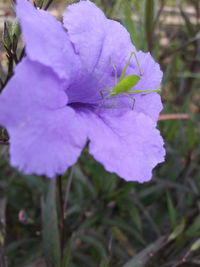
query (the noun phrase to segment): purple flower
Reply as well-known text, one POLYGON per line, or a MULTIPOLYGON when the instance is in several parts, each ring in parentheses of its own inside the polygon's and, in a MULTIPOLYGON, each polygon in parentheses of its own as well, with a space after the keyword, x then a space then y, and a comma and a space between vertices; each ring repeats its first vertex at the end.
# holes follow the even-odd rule
MULTIPOLYGON (((162 72, 149 53, 138 52, 132 44, 128 33, 124 27, 115 21, 107 19, 103 13, 91 1, 83 1, 69 6, 65 14, 63 25, 47 12, 36 9, 26 0, 18 0, 16 8, 17 15, 20 20, 23 35, 26 46, 26 57, 16 66, 14 75, 0 96, 0 122, 8 131, 10 138, 10 150, 11 164, 27 174, 33 173, 50 177, 65 172, 69 166, 75 164, 88 139, 89 141, 89 151, 97 161, 103 164, 106 170, 116 173, 127 181, 145 182, 151 179, 153 167, 164 160, 165 152, 163 146, 163 141, 156 127, 158 116, 162 108, 160 96, 156 93, 144 94, 134 94, 135 102, 134 108, 132 110, 133 100, 121 94, 116 104, 115 98, 102 100, 100 90, 113 88, 115 84, 115 77, 114 65, 119 77, 132 51, 136 52, 142 73, 141 78, 133 90, 158 89, 162 78, 162 72)), ((127 75, 134 74, 139 75, 138 65, 133 57, 127 69, 127 75)))

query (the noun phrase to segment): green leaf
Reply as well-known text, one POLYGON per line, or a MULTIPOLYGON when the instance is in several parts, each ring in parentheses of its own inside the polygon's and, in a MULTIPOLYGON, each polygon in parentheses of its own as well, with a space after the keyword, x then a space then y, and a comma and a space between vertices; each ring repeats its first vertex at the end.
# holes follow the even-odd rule
POLYGON ((12 43, 10 31, 11 30, 11 26, 8 22, 4 22, 3 38, 3 42, 5 46, 5 47, 9 49, 10 48, 12 43))
POLYGON ((152 255, 156 253, 163 245, 165 240, 165 237, 161 237, 155 242, 151 244, 139 253, 132 258, 131 260, 126 263, 123 267, 144 267, 150 259, 150 255, 152 255))
POLYGON ((107 258, 107 254, 106 249, 100 240, 99 240, 95 237, 91 235, 87 235, 89 234, 80 236, 80 239, 87 244, 93 247, 97 250, 101 257, 102 258, 107 258))
POLYGON ((137 207, 136 206, 132 206, 132 209, 129 210, 129 212, 138 229, 140 230, 138 231, 142 231, 142 219, 140 215, 140 213, 137 207))
POLYGON ((24 180, 23 181, 27 184, 31 191, 35 194, 43 195, 47 190, 47 185, 48 185, 45 180, 41 177, 32 175, 25 175, 21 174, 20 178, 24 180))
POLYGON ((71 260, 72 256, 72 244, 71 240, 70 240, 64 252, 62 263, 62 267, 70 267, 71 260))
POLYGON ((176 214, 176 210, 173 203, 172 199, 169 193, 167 193, 167 203, 168 211, 172 227, 173 228, 177 227, 176 226, 177 218, 176 214))
POLYGON ((36 6, 41 9, 42 9, 44 2, 46 3, 48 1, 40 0, 36 0, 38 1, 34 1, 36 2, 36 6))
POLYGON ((194 220, 193 222, 188 229, 187 228, 186 234, 188 237, 192 237, 195 236, 200 229, 200 215, 198 215, 194 220))
POLYGON ((191 247, 191 250, 194 251, 200 248, 200 237, 199 239, 195 241, 191 247))
POLYGON ((6 232, 6 212, 7 198, 5 197, 0 197, 0 246, 3 247, 5 242, 6 232))
POLYGON ((138 35, 138 31, 134 28, 136 28, 136 23, 133 19, 132 17, 133 15, 129 2, 125 1, 123 1, 124 13, 125 18, 123 19, 123 23, 127 29, 130 34, 132 42, 134 42, 134 43, 136 46, 137 47, 139 43, 138 38, 139 40, 138 35))
POLYGON ((12 36, 16 35, 14 36, 19 37, 21 33, 19 22, 18 20, 14 20, 14 22, 12 24, 12 36))
POLYGON ((52 179, 50 183, 49 182, 49 187, 45 203, 43 203, 42 208, 42 215, 43 237, 43 247, 45 255, 45 258, 49 267, 57 267, 61 266, 61 256, 60 241, 58 225, 57 205, 56 204, 56 184, 55 179, 52 179))
POLYGON ((103 223, 108 225, 111 226, 115 226, 119 228, 121 230, 123 230, 130 235, 140 242, 142 245, 146 245, 146 243, 141 234, 141 233, 136 230, 132 227, 125 221, 118 217, 113 217, 112 219, 108 218, 104 218, 103 221, 103 223))
POLYGON ((102 259, 100 263, 100 266, 98 267, 109 267, 109 264, 111 260, 109 259, 111 258, 106 258, 108 259, 102 259))
POLYGON ((189 18, 185 12, 184 11, 181 5, 179 5, 180 12, 185 22, 185 25, 189 35, 191 36, 189 37, 193 37, 195 34, 195 28, 192 23, 191 23, 189 18))
POLYGON ((146 0, 145 3, 145 29, 146 37, 148 44, 148 50, 150 51, 152 50, 152 46, 154 29, 154 25, 155 7, 155 0, 146 0))
POLYGON ((178 225, 170 235, 168 238, 169 241, 171 241, 175 239, 180 235, 182 234, 185 228, 186 223, 184 218, 181 223, 181 224, 178 225))

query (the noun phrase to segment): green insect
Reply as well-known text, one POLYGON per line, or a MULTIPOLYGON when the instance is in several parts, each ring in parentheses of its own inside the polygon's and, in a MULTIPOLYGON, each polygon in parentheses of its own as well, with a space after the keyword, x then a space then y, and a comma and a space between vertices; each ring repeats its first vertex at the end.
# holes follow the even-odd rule
POLYGON ((114 87, 110 89, 106 89, 100 90, 100 93, 103 99, 116 97, 116 101, 115 102, 112 106, 114 106, 118 101, 119 94, 120 95, 124 95, 132 99, 133 101, 133 105, 134 107, 135 99, 129 94, 146 93, 158 92, 162 91, 160 89, 148 90, 131 90, 139 81, 141 78, 139 77, 142 76, 142 75, 139 63, 135 52, 133 51, 130 56, 119 78, 119 82, 117 84, 117 72, 116 68, 112 63, 112 66, 115 72, 115 83, 116 83, 115 87, 114 87), (125 77, 127 69, 130 63, 131 59, 134 54, 134 58, 135 57, 139 71, 140 76, 137 75, 130 75, 126 77, 125 77), (103 92, 107 92, 109 93, 105 96, 104 97, 103 92))

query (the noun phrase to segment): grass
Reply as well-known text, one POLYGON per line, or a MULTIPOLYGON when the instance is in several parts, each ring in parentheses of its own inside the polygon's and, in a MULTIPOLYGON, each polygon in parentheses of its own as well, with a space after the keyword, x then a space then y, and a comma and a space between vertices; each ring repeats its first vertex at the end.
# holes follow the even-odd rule
POLYGON ((189 119, 183 120, 178 119, 159 121, 158 126, 165 140, 167 154, 166 161, 154 170, 154 177, 150 183, 140 184, 132 182, 127 183, 113 174, 109 174, 85 151, 71 173, 72 177, 72 184, 66 198, 66 188, 69 183, 69 172, 63 176, 60 190, 65 201, 65 210, 60 209, 60 196, 57 192, 56 185, 42 177, 26 176, 9 167, 7 146, 0 146, 0 234, 1 254, 0 258, 1 266, 35 266, 39 263, 45 267, 45 260, 49 266, 92 267, 96 266, 105 267, 119 266, 130 267, 175 267, 180 266, 187 267, 200 265, 199 249, 200 221, 200 166, 199 119, 199 62, 200 58, 199 49, 199 19, 193 24, 187 13, 187 6, 193 6, 194 16, 198 17, 198 1, 185 1, 178 15, 184 19, 184 25, 175 26, 166 24, 162 18, 165 5, 171 4, 166 1, 102 1, 97 2, 111 18, 116 18, 127 27, 135 44, 138 49, 149 50, 160 64, 164 74, 162 96, 165 108, 161 114, 170 114, 185 113, 189 114, 189 119), (60 243, 59 231, 62 233, 62 242, 60 243), (163 45, 163 37, 168 41, 163 45), (19 220, 19 212, 22 218, 19 220))

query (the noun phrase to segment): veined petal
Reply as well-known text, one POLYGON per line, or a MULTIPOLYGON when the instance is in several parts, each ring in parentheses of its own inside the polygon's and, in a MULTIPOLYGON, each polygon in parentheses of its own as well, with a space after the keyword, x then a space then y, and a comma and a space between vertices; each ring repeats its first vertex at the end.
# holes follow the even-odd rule
POLYGON ((64 90, 65 86, 61 80, 52 72, 51 68, 46 67, 36 62, 31 61, 27 58, 24 58, 21 63, 16 66, 14 75, 8 83, 8 84, 0 96, 0 121, 5 127, 10 125, 18 127, 18 123, 22 123, 22 119, 23 120, 32 113, 38 113, 38 116, 40 116, 40 107, 45 108, 51 110, 59 109, 65 107, 68 102, 68 98, 64 90))
POLYGON ((93 71, 94 68, 97 63, 102 50, 103 40, 105 35, 104 30, 104 25, 106 18, 102 11, 97 8, 95 4, 89 1, 81 1, 78 3, 72 4, 68 6, 64 18, 64 25, 68 32, 70 40, 74 43, 75 51, 79 54, 82 61, 85 65, 89 72, 93 71))
POLYGON ((77 62, 78 59, 75 54, 71 43, 68 38, 67 33, 64 29, 61 23, 52 16, 47 12, 42 10, 37 9, 30 3, 26 0, 17 0, 16 11, 17 15, 20 20, 22 31, 26 46, 26 52, 28 56, 31 60, 37 61, 43 64, 52 68, 57 74, 61 78, 69 79, 75 67, 76 67, 76 75, 78 71, 77 62))
MULTIPOLYGON (((137 51, 137 56, 141 71, 140 80, 136 85, 133 90, 149 90, 158 89, 160 88, 163 74, 158 63, 156 63, 150 53, 145 53, 141 51, 139 51, 138 53, 137 51)), ((135 73, 139 75, 139 68, 137 64, 136 65, 136 60, 133 56, 132 62, 131 60, 130 68, 128 68, 128 70, 127 74, 129 75, 134 72, 135 73)))
POLYGON ((115 112, 126 111, 128 107, 131 111, 131 109, 136 112, 145 114, 147 116, 153 120, 156 125, 160 113, 163 108, 163 106, 161 100, 161 96, 157 93, 143 93, 139 94, 129 94, 129 96, 125 95, 118 98, 118 101, 114 100, 112 99, 111 105, 114 101, 117 103, 112 108, 115 112))
POLYGON ((69 37, 75 48, 75 50, 80 57, 84 70, 82 77, 78 81, 72 82, 67 92, 71 103, 72 102, 97 103, 103 102, 102 101, 100 90, 105 89, 109 89, 115 86, 115 69, 112 67, 115 66, 119 76, 125 64, 125 60, 134 48, 131 42, 129 34, 125 28, 119 23, 115 21, 107 19, 101 10, 93 3, 89 1, 81 1, 68 7, 64 17, 64 24, 68 32, 69 37))
POLYGON ((131 42, 130 36, 126 29, 119 23, 113 20, 107 19, 101 10, 93 3, 89 1, 81 1, 79 2, 68 6, 67 10, 64 17, 64 25, 68 32, 70 40, 74 43, 75 49, 80 56, 85 65, 90 72, 93 72, 96 68, 100 68, 105 73, 107 69, 111 70, 108 72, 113 72, 112 64, 116 64, 116 67, 121 66, 122 60, 125 60, 129 55, 135 48, 131 42))
POLYGON ((160 113, 163 108, 163 106, 161 100, 161 96, 157 93, 148 93, 146 94, 141 94, 137 96, 135 101, 134 108, 135 111, 140 112, 144 114, 149 117, 156 123, 158 119, 160 113))
POLYGON ((141 113, 130 111, 117 116, 115 116, 106 113, 94 114, 96 113, 87 114, 87 118, 83 113, 82 116, 85 116, 88 133, 88 137, 90 141, 89 150, 96 160, 103 164, 107 171, 116 173, 127 181, 137 181, 141 183, 151 180, 152 174, 152 169, 159 163, 164 161, 165 151, 163 147, 163 141, 158 130, 156 129, 153 121, 148 117, 141 113))
MULTIPOLYGON (((101 89, 110 89, 114 88, 133 50, 136 53, 140 67, 138 66, 136 58, 132 56, 126 75, 130 75, 135 74, 140 75, 139 67, 142 73, 141 79, 132 90, 142 90, 159 89, 162 77, 162 73, 158 65, 149 53, 137 52, 131 41, 130 36, 126 29, 119 23, 113 20, 107 19, 99 8, 93 3, 89 1, 81 1, 68 7, 64 17, 64 24, 68 32, 70 40, 73 42, 76 52, 78 53, 85 68, 84 78, 75 83, 71 82, 71 88, 67 91, 71 102, 76 102, 97 103, 102 101, 100 94, 101 89), (115 76, 118 78, 115 82, 115 76)), ((162 108, 160 97, 155 93, 150 95, 138 94, 131 95, 135 100, 135 109, 147 115, 156 121, 162 108)), ((118 102, 115 108, 122 109, 131 109, 134 101, 129 98, 120 97, 118 102)), ((107 102, 116 102, 115 99, 107 102)))
POLYGON ((29 59, 25 59, 16 67, 15 74, 6 87, 0 97, 0 124, 7 128, 10 138, 10 148, 11 164, 27 174, 34 173, 40 175, 44 175, 52 177, 56 174, 62 174, 67 168, 75 163, 86 141, 85 127, 79 117, 73 109, 67 106, 67 97, 63 89, 62 81, 54 74, 52 70, 38 63, 30 61, 29 59))

